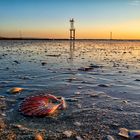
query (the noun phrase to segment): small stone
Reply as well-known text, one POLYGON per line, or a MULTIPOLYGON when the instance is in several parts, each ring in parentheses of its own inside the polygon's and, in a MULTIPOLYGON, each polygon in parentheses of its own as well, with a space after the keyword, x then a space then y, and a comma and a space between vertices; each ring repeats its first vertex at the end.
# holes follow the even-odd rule
POLYGON ((140 79, 136 79, 135 81, 140 81, 140 79))
POLYGON ((24 88, 15 87, 13 88, 12 88, 8 91, 11 93, 16 94, 14 93, 19 93, 24 90, 22 89, 24 88))
POLYGON ((6 117, 6 114, 5 113, 1 113, 0 115, 3 115, 1 116, 6 117))
POLYGON ((20 62, 16 60, 12 62, 15 62, 13 63, 20 64, 20 62))
POLYGON ((45 62, 42 62, 41 65, 44 66, 48 63, 45 62))
POLYGON ((80 110, 82 107, 82 105, 81 104, 77 104, 77 106, 80 110))
POLYGON ((90 67, 95 68, 102 68, 103 66, 96 65, 94 64, 90 64, 90 67))
POLYGON ((76 77, 72 77, 68 79, 67 78, 68 82, 71 82, 77 79, 76 77))
POLYGON ((111 123, 111 125, 110 126, 114 129, 118 128, 120 125, 121 124, 115 123, 111 123))
POLYGON ((6 125, 3 120, 4 119, 0 118, 0 131, 4 129, 6 126, 6 125))
POLYGON ((31 78, 27 76, 22 76, 24 77, 19 77, 19 79, 25 80, 29 80, 31 78))
POLYGON ((126 104, 129 102, 126 100, 121 101, 126 104))
POLYGON ((82 67, 77 69, 80 71, 89 71, 93 69, 92 67, 82 67))
POLYGON ((82 140, 84 139, 79 136, 76 136, 76 140, 82 140))
POLYGON ((79 122, 74 122, 74 125, 80 127, 81 125, 81 123, 79 122))
POLYGON ((89 94, 91 98, 92 97, 99 97, 101 95, 99 94, 95 94, 97 93, 91 94, 93 93, 89 94))
POLYGON ((43 140, 43 138, 41 134, 37 133, 36 135, 35 133, 35 140, 43 140))
POLYGON ((68 138, 70 138, 72 136, 73 132, 69 130, 65 131, 62 133, 68 138))
POLYGON ((109 87, 109 85, 105 84, 100 84, 97 86, 102 87, 109 87))
POLYGON ((78 86, 78 89, 82 89, 82 87, 80 86, 78 86))
POLYGON ((81 83, 87 83, 87 81, 81 81, 81 83))
POLYGON ((30 129, 18 124, 13 124, 12 126, 19 129, 19 130, 24 131, 29 131, 30 129))
POLYGON ((117 108, 117 111, 123 111, 123 108, 117 108))
POLYGON ((115 140, 111 135, 107 135, 109 136, 107 136, 102 140, 115 140))
POLYGON ((80 100, 73 98, 66 98, 65 100, 69 102, 78 102, 80 100))
POLYGON ((5 98, 5 96, 0 95, 0 99, 5 98))
POLYGON ((76 95, 80 95, 82 93, 78 92, 73 93, 76 95))

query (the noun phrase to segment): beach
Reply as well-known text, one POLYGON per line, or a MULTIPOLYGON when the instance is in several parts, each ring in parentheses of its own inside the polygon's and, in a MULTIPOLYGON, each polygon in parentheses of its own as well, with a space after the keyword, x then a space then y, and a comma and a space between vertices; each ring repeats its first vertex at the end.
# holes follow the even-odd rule
POLYGON ((140 101, 139 103, 140 95, 140 41, 128 40, 77 40, 73 41, 65 40, 0 40, 0 119, 0 140, 35 140, 35 135, 39 133, 46 140, 103 140, 108 135, 112 136, 116 140, 123 140, 123 138, 118 135, 119 131, 119 128, 136 129, 140 129, 140 101), (52 117, 34 117, 24 116, 19 110, 20 103, 28 96, 44 94, 43 95, 49 94, 50 93, 56 96, 61 96, 65 98, 67 105, 67 109, 59 111, 57 115, 52 117), (19 93, 13 94, 8 91, 15 87, 19 87, 24 90, 19 93))

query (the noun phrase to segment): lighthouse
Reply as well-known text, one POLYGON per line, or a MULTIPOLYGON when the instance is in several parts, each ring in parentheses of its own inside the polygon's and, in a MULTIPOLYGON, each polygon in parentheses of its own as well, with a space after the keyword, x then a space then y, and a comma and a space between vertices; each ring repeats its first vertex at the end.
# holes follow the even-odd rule
POLYGON ((74 19, 72 19, 74 18, 70 19, 70 40, 75 40, 75 32, 74 23, 74 19))

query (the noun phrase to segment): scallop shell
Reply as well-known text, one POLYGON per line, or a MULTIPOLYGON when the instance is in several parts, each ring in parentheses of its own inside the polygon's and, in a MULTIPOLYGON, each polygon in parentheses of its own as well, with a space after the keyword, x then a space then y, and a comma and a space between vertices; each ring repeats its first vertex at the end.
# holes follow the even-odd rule
POLYGON ((19 111, 21 111, 24 115, 33 116, 49 116, 54 114, 58 109, 62 109, 66 108, 66 104, 64 98, 59 97, 59 98, 56 97, 50 94, 46 95, 40 95, 27 97, 27 98, 23 100, 23 101, 20 105, 19 111))

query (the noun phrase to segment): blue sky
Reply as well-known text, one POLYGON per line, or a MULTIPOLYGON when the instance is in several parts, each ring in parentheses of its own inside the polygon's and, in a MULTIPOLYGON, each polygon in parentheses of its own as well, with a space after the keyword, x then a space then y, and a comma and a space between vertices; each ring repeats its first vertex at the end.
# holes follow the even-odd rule
POLYGON ((136 30, 136 25, 140 24, 140 0, 0 0, 0 36, 18 36, 20 30, 24 36, 29 37, 40 37, 63 38, 67 38, 68 34, 69 23, 69 19, 73 17, 76 21, 75 25, 77 30, 77 38, 106 38, 109 31, 113 31, 116 35, 114 34, 116 38, 140 38, 139 30, 136 30), (120 31, 117 30, 120 29, 120 31))

